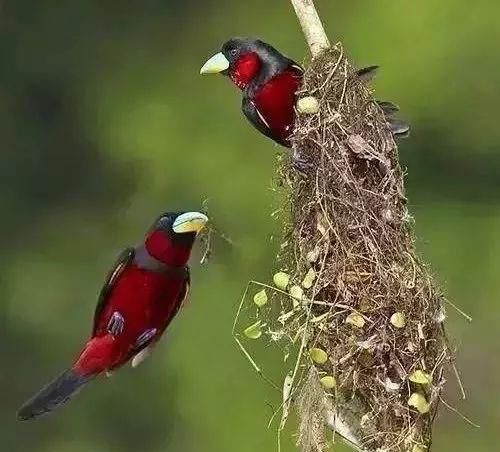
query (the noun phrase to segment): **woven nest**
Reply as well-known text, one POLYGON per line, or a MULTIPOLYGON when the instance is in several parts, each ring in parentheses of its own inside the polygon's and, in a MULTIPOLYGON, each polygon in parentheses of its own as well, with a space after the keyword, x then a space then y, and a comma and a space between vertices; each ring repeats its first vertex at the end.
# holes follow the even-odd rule
POLYGON ((300 415, 299 442, 305 452, 326 450, 325 423, 365 451, 427 451, 431 443, 431 428, 444 382, 443 369, 449 356, 444 329, 443 296, 436 287, 428 270, 416 254, 403 183, 404 176, 398 161, 397 147, 382 111, 373 98, 371 90, 346 59, 338 44, 314 59, 306 72, 300 97, 313 96, 319 101, 319 113, 299 115, 292 141, 294 150, 309 164, 301 175, 286 161, 281 168, 283 179, 290 189, 292 214, 284 253, 284 265, 295 281, 301 281, 311 270, 315 278, 296 317, 287 319, 286 335, 291 338, 304 337, 303 357, 313 348, 326 352, 327 360, 302 359, 300 385, 295 393, 300 415), (319 382, 324 375, 334 377, 323 381, 334 388, 327 389, 319 382))

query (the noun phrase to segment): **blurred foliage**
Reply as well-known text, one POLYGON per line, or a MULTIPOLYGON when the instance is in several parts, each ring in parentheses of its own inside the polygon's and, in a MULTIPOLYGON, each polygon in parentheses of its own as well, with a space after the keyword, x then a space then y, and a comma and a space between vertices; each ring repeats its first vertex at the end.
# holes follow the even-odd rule
MULTIPOLYGON (((121 451, 272 451, 275 447, 275 426, 267 431, 267 423, 281 397, 257 378, 230 338, 230 328, 241 293, 249 279, 269 280, 278 244, 272 238, 280 228, 269 215, 280 200, 270 188, 277 148, 252 130, 239 114, 239 95, 226 79, 198 77, 199 66, 231 35, 260 36, 299 61, 307 55, 304 43, 288 1, 231 2, 222 0, 58 1, 3 0, 0 5, 0 133, 1 273, 0 342, 2 398, 0 441, 2 450, 38 452, 121 451), (199 207, 205 199, 217 226, 234 241, 233 247, 219 239, 210 266, 194 265, 192 302, 185 308, 150 361, 135 371, 127 368, 110 379, 96 382, 60 413, 31 424, 16 423, 14 413, 22 400, 69 363, 89 331, 95 299, 107 270, 122 247, 138 242, 155 216, 164 209, 199 207)), ((500 131, 495 119, 500 98, 498 5, 484 0, 400 1, 316 0, 333 39, 341 39, 358 65, 379 64, 382 68, 377 84, 377 96, 397 101, 413 127, 412 137, 401 144, 401 160, 408 169, 408 189, 423 253, 447 288, 450 298, 475 318, 471 325, 449 309, 449 328, 460 350, 459 363, 469 398, 461 402, 451 375, 448 400, 483 426, 475 430, 443 408, 436 428, 435 450, 492 451, 500 418, 500 407, 494 402, 499 382, 499 298, 500 155, 497 151, 500 131)), ((279 353, 268 348, 260 348, 263 363, 277 380, 284 377, 279 353)), ((290 437, 283 450, 293 451, 290 437)))

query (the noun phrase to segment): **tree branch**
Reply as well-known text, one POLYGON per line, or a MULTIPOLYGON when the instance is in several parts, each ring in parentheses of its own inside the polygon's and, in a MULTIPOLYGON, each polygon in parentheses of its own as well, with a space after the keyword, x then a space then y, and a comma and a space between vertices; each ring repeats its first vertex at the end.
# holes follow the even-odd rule
POLYGON ((330 47, 330 43, 327 36, 320 18, 316 10, 313 0, 290 0, 293 6, 305 36, 313 57, 319 54, 323 50, 330 47))

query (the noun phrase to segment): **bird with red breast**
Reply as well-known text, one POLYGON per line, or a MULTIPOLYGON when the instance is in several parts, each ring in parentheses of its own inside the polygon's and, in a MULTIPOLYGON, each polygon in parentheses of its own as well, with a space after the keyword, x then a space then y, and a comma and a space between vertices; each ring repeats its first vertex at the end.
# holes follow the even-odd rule
POLYGON ((99 295, 90 336, 72 366, 28 400, 18 411, 19 420, 29 420, 50 412, 65 404, 70 398, 97 376, 110 373, 130 361, 133 367, 138 366, 148 355, 179 311, 188 293, 190 282, 190 273, 188 262, 197 235, 205 226, 208 220, 207 216, 199 212, 177 212, 163 214, 156 220, 140 245, 125 249, 109 273, 99 295))
MULTIPOLYGON (((260 132, 284 147, 291 147, 290 137, 293 132, 296 114, 297 93, 301 87, 304 71, 300 65, 280 52, 269 44, 258 39, 248 38, 232 38, 223 44, 221 50, 205 62, 200 71, 201 74, 212 74, 219 73, 229 77, 242 93, 242 112, 254 127, 260 132)), ((399 109, 394 103, 385 101, 377 101, 385 115, 389 126, 393 134, 398 137, 408 135, 409 128, 407 124, 392 117, 399 109)), ((370 81, 378 71, 378 66, 370 66, 356 71, 356 75, 363 80, 370 81)), ((303 163, 298 155, 294 155, 294 161, 299 166, 303 163)))

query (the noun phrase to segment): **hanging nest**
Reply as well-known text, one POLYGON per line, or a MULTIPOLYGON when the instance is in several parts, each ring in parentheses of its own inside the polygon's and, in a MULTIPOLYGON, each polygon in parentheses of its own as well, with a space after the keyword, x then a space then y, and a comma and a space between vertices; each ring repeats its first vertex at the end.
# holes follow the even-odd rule
POLYGON ((319 103, 319 108, 307 109, 298 118, 292 140, 294 150, 307 165, 301 175, 286 161, 281 168, 283 179, 290 189, 291 219, 286 231, 288 245, 284 247, 283 262, 293 281, 301 281, 308 275, 313 284, 304 285, 305 293, 301 308, 294 314, 299 321, 288 318, 287 336, 291 338, 304 337, 303 354, 312 358, 302 359, 302 377, 296 392, 300 417, 299 442, 304 452, 325 451, 325 423, 363 451, 427 451, 431 444, 431 430, 444 380, 443 367, 450 358, 444 331, 443 297, 415 250, 411 216, 408 211, 403 182, 404 174, 399 164, 397 147, 383 111, 373 97, 365 77, 347 61, 341 46, 337 45, 314 58, 306 72, 299 98, 314 97, 319 103))

